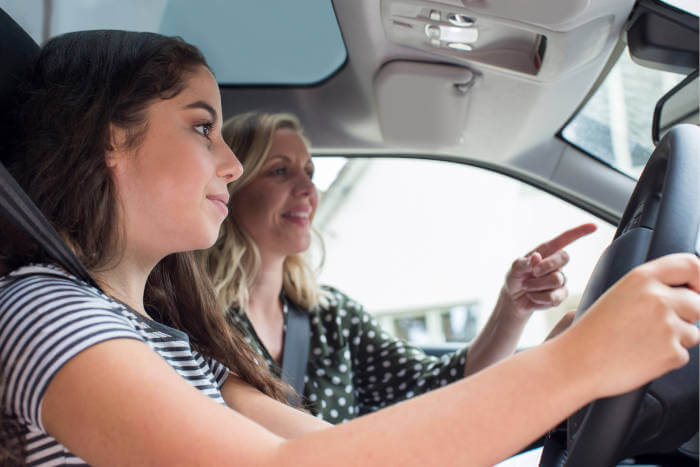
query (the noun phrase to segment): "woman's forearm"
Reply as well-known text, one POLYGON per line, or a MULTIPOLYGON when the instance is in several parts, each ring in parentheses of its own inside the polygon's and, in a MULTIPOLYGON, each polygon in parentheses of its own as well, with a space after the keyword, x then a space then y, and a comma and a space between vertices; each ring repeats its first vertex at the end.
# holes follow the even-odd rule
POLYGON ((515 350, 519 339, 530 315, 530 314, 514 313, 515 306, 508 294, 501 290, 497 303, 486 324, 470 345, 464 371, 465 376, 469 376, 511 355, 515 350))

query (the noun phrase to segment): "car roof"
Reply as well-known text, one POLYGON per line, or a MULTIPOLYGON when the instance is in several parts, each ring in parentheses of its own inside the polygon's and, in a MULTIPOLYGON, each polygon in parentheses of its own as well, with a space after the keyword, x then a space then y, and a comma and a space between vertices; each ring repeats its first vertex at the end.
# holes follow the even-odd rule
POLYGON ((334 75, 316 84, 304 86, 222 86, 222 96, 225 116, 251 110, 292 111, 301 118, 316 154, 398 154, 444 156, 499 170, 546 188, 609 219, 619 215, 635 181, 610 169, 559 139, 557 133, 586 98, 609 61, 620 53, 621 34, 635 1, 626 0, 587 0, 563 2, 557 0, 476 2, 465 5, 462 1, 428 2, 397 0, 334 0, 333 5, 347 51, 347 61, 334 75), (450 15, 461 15, 474 21, 473 27, 481 40, 468 52, 430 45, 425 28, 431 25, 450 25, 450 15), (588 174, 584 183, 580 174, 588 174))
POLYGON ((348 53, 347 63, 334 75, 320 84, 292 89, 285 87, 227 87, 223 92, 225 111, 233 113, 262 107, 270 110, 291 109, 301 116, 317 152, 354 152, 369 151, 404 152, 434 152, 504 163, 554 135, 572 114, 590 90, 613 51, 634 2, 627 0, 601 0, 562 2, 558 0, 479 2, 464 7, 461 1, 448 3, 362 0, 335 0, 334 8, 348 53), (486 43, 477 42, 470 53, 429 45, 423 30, 425 25, 446 23, 449 14, 462 14, 473 19, 476 32, 486 43), (474 83, 465 93, 465 100, 456 92, 454 102, 439 95, 440 87, 453 80, 457 83, 470 73, 474 75, 474 83), (461 106, 466 102, 468 108, 460 121, 443 118, 451 105, 461 106), (536 68, 538 37, 547 38, 541 66, 536 68), (411 131, 414 122, 425 123, 421 142, 417 142, 411 131), (411 109, 411 102, 421 105, 422 112, 411 115, 401 112, 402 106, 411 109), (434 21, 424 17, 426 5, 441 18, 434 21), (412 25, 412 33, 402 35, 403 23, 412 25), (412 81, 405 77, 412 74, 420 76, 412 81), (432 72, 439 76, 430 80, 432 72))

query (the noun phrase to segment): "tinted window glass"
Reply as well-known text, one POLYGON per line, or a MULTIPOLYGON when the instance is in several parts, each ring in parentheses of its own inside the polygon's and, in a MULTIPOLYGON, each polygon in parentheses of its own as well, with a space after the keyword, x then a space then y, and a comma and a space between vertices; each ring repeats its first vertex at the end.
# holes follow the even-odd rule
POLYGON ((220 84, 311 84, 331 76, 346 60, 346 51, 332 5, 330 0, 300 2, 267 0, 243 1, 212 0, 202 1, 180 0, 55 0, 50 2, 35 0, 0 0, 0 6, 14 18, 40 44, 50 37, 71 31, 89 29, 124 29, 157 32, 168 35, 178 35, 202 49, 220 84))
POLYGON ((587 152, 635 178, 639 176, 654 147, 651 134, 651 124, 655 105, 659 98, 685 77, 681 75, 643 67, 634 63, 625 49, 616 64, 594 94, 561 133, 564 138, 587 152))

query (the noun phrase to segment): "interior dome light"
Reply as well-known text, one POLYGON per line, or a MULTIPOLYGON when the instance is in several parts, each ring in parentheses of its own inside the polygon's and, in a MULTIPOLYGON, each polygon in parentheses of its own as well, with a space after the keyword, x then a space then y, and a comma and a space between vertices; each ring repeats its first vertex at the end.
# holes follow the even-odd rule
POLYGON ((442 25, 429 24, 425 26, 425 34, 430 39, 438 39, 441 41, 452 43, 473 43, 477 41, 478 37, 478 29, 471 27, 467 28, 463 27, 458 27, 442 25))

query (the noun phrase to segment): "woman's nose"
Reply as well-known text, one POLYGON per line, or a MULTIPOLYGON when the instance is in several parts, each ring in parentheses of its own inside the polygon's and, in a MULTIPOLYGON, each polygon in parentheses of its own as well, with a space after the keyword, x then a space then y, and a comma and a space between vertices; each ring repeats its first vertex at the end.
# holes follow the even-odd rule
POLYGON ((295 194, 302 196, 307 196, 313 194, 316 190, 315 186, 313 182, 305 172, 302 176, 300 176, 295 186, 295 194))

